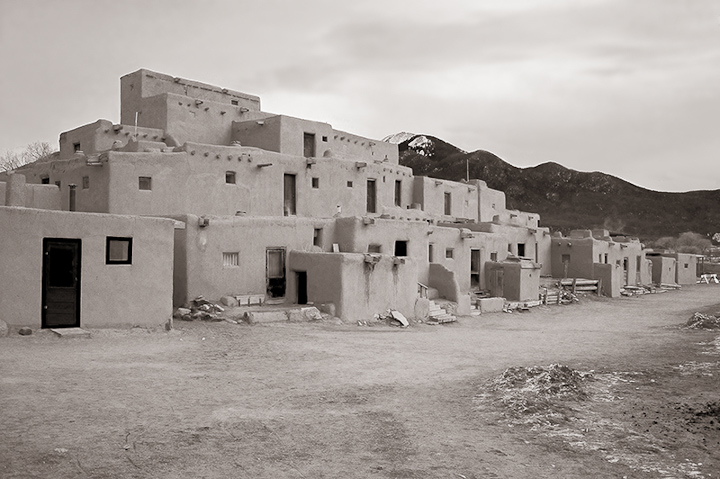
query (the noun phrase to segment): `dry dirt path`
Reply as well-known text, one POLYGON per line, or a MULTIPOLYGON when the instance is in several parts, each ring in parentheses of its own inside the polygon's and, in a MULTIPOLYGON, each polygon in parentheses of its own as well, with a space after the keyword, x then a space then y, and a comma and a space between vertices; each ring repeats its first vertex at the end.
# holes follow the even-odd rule
POLYGON ((576 305, 533 308, 530 313, 492 314, 444 326, 417 325, 405 330, 388 327, 362 327, 329 323, 252 326, 223 323, 180 323, 174 332, 95 330, 91 339, 60 339, 45 331, 28 337, 14 335, 0 340, 0 478, 49 477, 368 478, 672 477, 716 477, 720 475, 720 441, 709 403, 718 396, 718 356, 711 354, 717 332, 683 331, 676 328, 696 311, 720 308, 720 287, 699 284, 676 292, 613 300, 589 298, 576 305), (504 416, 501 405, 476 400, 491 379, 510 366, 546 365, 558 362, 583 371, 634 373, 614 382, 613 393, 619 400, 581 404, 574 413, 591 431, 560 430, 525 426, 504 416))

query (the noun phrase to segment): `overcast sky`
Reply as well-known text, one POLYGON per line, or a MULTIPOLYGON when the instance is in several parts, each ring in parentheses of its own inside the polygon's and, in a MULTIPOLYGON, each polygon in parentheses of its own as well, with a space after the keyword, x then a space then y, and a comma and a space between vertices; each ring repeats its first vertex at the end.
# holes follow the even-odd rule
POLYGON ((263 110, 331 123, 335 128, 377 139, 401 131, 434 135, 468 151, 485 148, 519 168, 552 161, 577 170, 606 172, 647 188, 665 191, 720 188, 720 0, 353 0, 221 0, 211 1, 151 0, 0 0, 0 92, 0 152, 45 140, 56 148, 59 133, 102 118, 119 122, 119 76, 144 68, 261 96, 263 110))

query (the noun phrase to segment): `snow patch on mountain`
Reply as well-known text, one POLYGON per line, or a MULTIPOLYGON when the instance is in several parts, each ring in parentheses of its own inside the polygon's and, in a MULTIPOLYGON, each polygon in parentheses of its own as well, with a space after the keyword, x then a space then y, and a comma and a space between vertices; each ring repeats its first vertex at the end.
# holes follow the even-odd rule
POLYGON ((417 135, 416 134, 407 132, 400 132, 395 134, 384 137, 382 141, 395 144, 399 144, 404 142, 417 135))
POLYGON ((433 141, 426 137, 427 136, 418 136, 409 143, 408 146, 419 154, 430 157, 434 154, 434 145, 433 141))

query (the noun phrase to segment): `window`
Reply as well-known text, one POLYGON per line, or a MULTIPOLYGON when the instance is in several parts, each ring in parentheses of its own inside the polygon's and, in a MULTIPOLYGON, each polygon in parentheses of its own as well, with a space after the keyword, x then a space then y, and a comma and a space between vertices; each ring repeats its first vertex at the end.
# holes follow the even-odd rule
POLYGON ((447 259, 453 259, 454 255, 454 251, 453 248, 446 248, 445 253, 446 260, 447 259))
POLYGON ((366 209, 368 213, 376 213, 376 179, 367 179, 367 207, 366 209))
POLYGON ((42 177, 41 180, 41 184, 49 184, 50 182, 50 181, 49 177, 42 177))
POLYGON ((435 262, 434 261, 434 246, 431 242, 428 246, 428 261, 431 263, 435 262))
POLYGON ((447 215, 451 215, 451 209, 452 204, 451 203, 452 201, 450 192, 445 192, 444 195, 444 214, 447 215))
POLYGON ((89 189, 89 176, 83 176, 82 179, 82 189, 89 189))
POLYGON ((394 255, 397 256, 407 256, 407 241, 397 241, 395 242, 394 255))
POLYGON ((395 206, 401 206, 402 190, 402 181, 400 180, 396 180, 395 183, 395 193, 394 198, 395 202, 395 206))
POLYGON ((521 257, 525 257, 525 244, 523 243, 518 243, 517 246, 517 256, 521 257))
POLYGON ((353 186, 353 182, 351 181, 347 181, 347 186, 348 188, 352 188, 353 186))
POLYGON ((608 253, 604 254, 604 263, 607 264, 608 264, 608 254, 606 254, 608 253))
POLYGON ((308 158, 315 157, 315 134, 311 133, 304 133, 304 156, 308 158))
POLYGON ((226 171, 225 178, 226 184, 236 184, 236 175, 235 171, 226 171))
POLYGON ((315 246, 322 247, 322 235, 323 229, 321 228, 316 228, 314 229, 313 240, 313 245, 315 246))
POLYGON ((81 150, 81 143, 77 142, 78 143, 73 143, 73 147, 75 152, 77 152, 81 150))
POLYGON ((490 255, 490 260, 493 262, 497 262, 498 258, 498 253, 496 252, 492 252, 490 255))
POLYGON ((146 177, 142 176, 140 177, 139 178, 139 189, 142 190, 151 190, 152 188, 152 178, 150 177, 146 177))
POLYGON ((369 243, 367 252, 370 253, 375 253, 380 254, 382 249, 380 244, 370 244, 369 243))
POLYGON ((132 238, 128 237, 106 237, 106 264, 132 264, 132 238))
POLYGON ((239 267, 239 252, 223 252, 222 255, 223 263, 223 267, 239 267))
POLYGON ((639 273, 641 272, 642 256, 637 256, 636 269, 637 273, 639 273))
POLYGON ((689 268, 689 264, 687 263, 685 263, 684 266, 685 269, 689 268))
POLYGON ((323 142, 327 142, 328 141, 328 137, 326 136, 322 136, 322 140, 323 142))
POLYGON ((316 188, 315 189, 319 188, 319 178, 317 177, 313 177, 312 180, 312 188, 316 188))
POLYGON ((231 99, 231 104, 235 106, 238 106, 239 104, 238 100, 233 99, 232 101, 231 99))

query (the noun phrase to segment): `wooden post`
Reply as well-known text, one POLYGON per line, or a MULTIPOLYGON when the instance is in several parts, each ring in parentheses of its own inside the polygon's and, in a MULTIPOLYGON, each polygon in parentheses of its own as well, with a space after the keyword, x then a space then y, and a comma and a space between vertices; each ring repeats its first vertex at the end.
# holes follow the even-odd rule
POLYGON ((576 286, 577 278, 573 278, 572 285, 572 293, 575 294, 576 292, 576 286))
POLYGON ((602 293, 602 279, 599 279, 597 285, 597 294, 599 297, 602 293))

